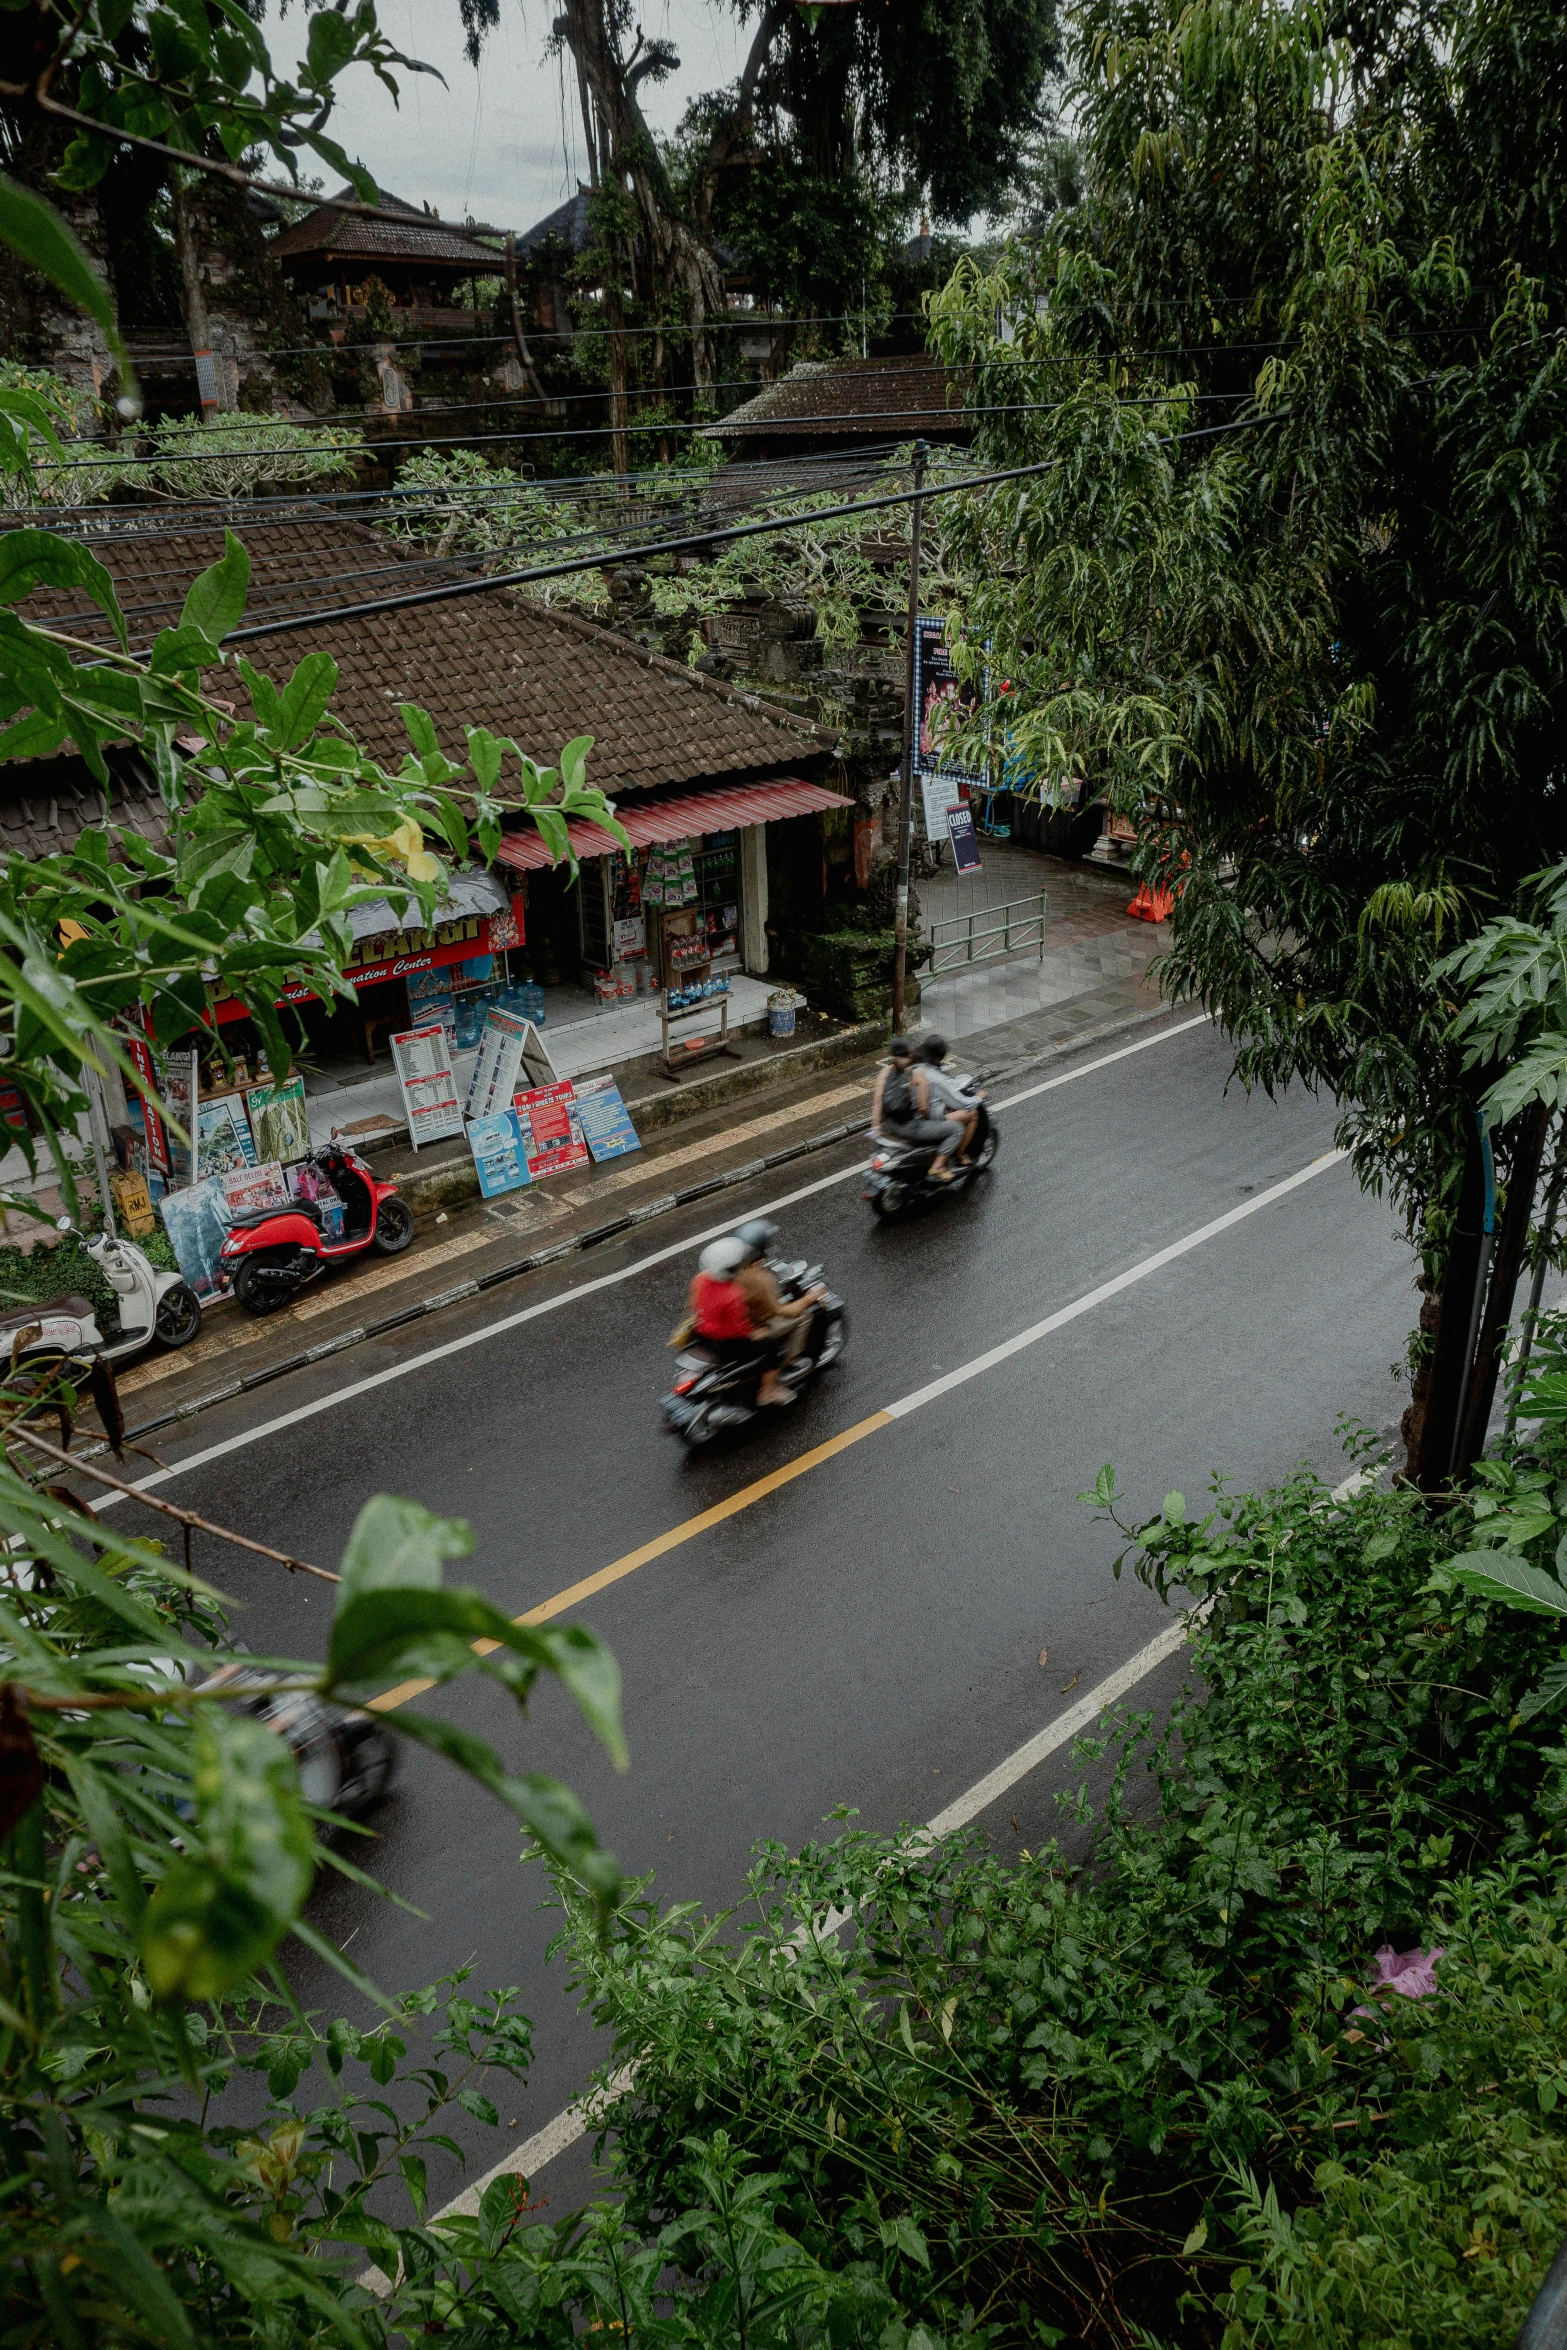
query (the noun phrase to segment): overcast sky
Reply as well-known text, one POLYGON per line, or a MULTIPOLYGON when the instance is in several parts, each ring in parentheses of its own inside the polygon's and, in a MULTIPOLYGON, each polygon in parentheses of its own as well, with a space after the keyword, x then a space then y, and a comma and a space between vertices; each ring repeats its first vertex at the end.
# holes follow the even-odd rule
MULTIPOLYGON (((501 0, 502 15, 477 72, 465 57, 457 0, 379 0, 379 22, 396 47, 439 68, 447 86, 427 75, 404 75, 398 107, 374 76, 359 68, 345 74, 330 127, 342 146, 372 169, 382 186, 414 204, 429 201, 448 219, 472 216, 522 232, 574 192, 585 170, 575 78, 568 60, 543 54, 560 0, 501 0)), ((746 36, 723 0, 646 0, 641 21, 649 37, 667 36, 677 44, 682 69, 661 86, 642 85, 644 109, 654 130, 672 130, 691 97, 737 77, 746 36)), ((292 71, 309 19, 295 6, 280 21, 274 0, 267 31, 277 67, 292 71)))

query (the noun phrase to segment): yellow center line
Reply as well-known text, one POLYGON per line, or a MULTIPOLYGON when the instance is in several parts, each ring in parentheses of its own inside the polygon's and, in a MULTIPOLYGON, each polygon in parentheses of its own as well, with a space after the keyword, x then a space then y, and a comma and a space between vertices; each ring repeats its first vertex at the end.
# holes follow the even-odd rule
MULTIPOLYGON (((586 1599, 736 1515, 895 1420, 894 1414, 882 1409, 641 1546, 512 1620, 521 1627, 549 1622, 586 1599)), ((368 1710, 391 1711, 436 1686, 432 1680, 420 1678, 399 1684, 368 1702, 368 1710)), ((476 1654, 490 1654, 501 1644, 490 1639, 472 1643, 476 1654)))

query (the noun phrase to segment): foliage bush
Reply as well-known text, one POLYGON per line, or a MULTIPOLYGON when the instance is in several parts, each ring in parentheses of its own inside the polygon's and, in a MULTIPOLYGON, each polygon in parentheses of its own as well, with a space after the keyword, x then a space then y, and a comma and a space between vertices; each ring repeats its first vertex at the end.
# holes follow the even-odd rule
POLYGON ((744 1909, 718 1919, 633 1905, 609 1946, 569 1929, 576 1977, 636 2080, 613 2108, 628 2221, 649 2230, 691 2193, 689 2140, 715 2132, 780 2183, 782 2222, 828 2270, 875 2264, 912 2319, 939 2335, 1006 2343, 1494 2342, 1519 2320, 1567 2227, 1565 1897, 1554 1885, 1567 1810, 1567 1749, 1548 1711, 1519 1719, 1518 1704, 1552 1658, 1557 1627, 1468 1593, 1447 1566, 1474 1541, 1474 1505, 1436 1516, 1418 1495, 1369 1487, 1337 1502, 1305 1474, 1265 1496, 1218 1494, 1199 1520, 1176 1494, 1132 1542, 1140 1575, 1206 1605, 1190 1645, 1195 1684, 1162 1732, 1128 1714, 1087 1749, 1112 1769, 1097 1817, 1079 1788, 1068 1808, 1087 1860, 1053 1847, 1007 1863, 975 1832, 945 1841, 847 1833, 795 1856, 763 1848, 744 1909), (1374 1951, 1443 1947, 1434 1999, 1369 1994, 1374 1951), (1151 1823, 1128 1801, 1132 1773, 1149 1771, 1158 1795, 1151 1823))

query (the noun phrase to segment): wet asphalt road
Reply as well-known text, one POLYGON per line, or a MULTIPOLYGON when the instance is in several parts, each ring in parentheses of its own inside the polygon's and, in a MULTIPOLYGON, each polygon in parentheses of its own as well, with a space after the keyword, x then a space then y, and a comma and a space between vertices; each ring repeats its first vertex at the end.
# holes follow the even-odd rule
MULTIPOLYGON (((581 1792, 628 1873, 654 1872, 661 1899, 733 1900, 757 1840, 806 1841, 840 1803, 878 1830, 929 1817, 1143 1645, 1168 1619, 1148 1591, 1109 1572, 1120 1541, 1074 1498, 1113 1460, 1134 1513, 1149 1514, 1172 1485, 1196 1501, 1213 1472, 1252 1485, 1307 1461, 1336 1482, 1340 1412, 1385 1429, 1404 1400, 1389 1371, 1413 1320, 1412 1261, 1386 1206, 1362 1197, 1341 1164, 1029 1348, 598 1593, 582 1613, 620 1657, 633 1768, 617 1777, 557 1689, 542 1689, 527 1720, 478 1676, 419 1703, 493 1739, 512 1769, 550 1769, 581 1792)), ((844 1179, 780 1211, 784 1254, 820 1259, 849 1306, 848 1352, 808 1399, 742 1446, 687 1461, 656 1413, 695 1245, 605 1288, 583 1286, 714 1228, 711 1200, 543 1275, 205 1414, 160 1453, 172 1465, 237 1436, 245 1442, 166 1486, 170 1499, 329 1566, 370 1492, 397 1490, 472 1522, 476 1554, 453 1571, 517 1615, 1286 1178, 1331 1146, 1332 1105, 1297 1093, 1276 1104, 1224 1089, 1229 1055, 1206 1026, 1113 1061, 1003 1113, 996 1169, 971 1196, 884 1231, 844 1179), (353 1384, 456 1341, 454 1352, 356 1396, 353 1384), (489 1336, 523 1306, 571 1294, 562 1308, 489 1336), (266 1423, 319 1402, 313 1415, 268 1434, 266 1423)), ((406 1988, 471 1962, 479 1985, 521 1984, 536 2025, 536 2068, 494 2134, 456 2117, 479 2170, 570 2102, 603 2052, 544 1952, 555 1923, 507 1814, 445 1766, 413 1750, 361 1862, 425 1913, 418 1918, 330 1879, 313 1898, 313 1922, 385 1988, 406 1988)), ((197 1564, 243 1605, 234 1627, 253 1649, 313 1655, 325 1647, 330 1595, 208 1543, 197 1564)), ((1004 1844, 1049 1834, 1060 1757, 986 1816, 1004 1844)), ((848 1147, 724 1196, 730 1220, 860 1160, 848 1147)), ((293 1970, 310 2004, 353 2013, 357 2003, 313 1962, 293 1970)), ((462 2185, 455 2164, 431 2161, 432 2205, 462 2185)), ((1151 1701, 1176 1687, 1178 1661, 1145 1684, 1151 1701)))

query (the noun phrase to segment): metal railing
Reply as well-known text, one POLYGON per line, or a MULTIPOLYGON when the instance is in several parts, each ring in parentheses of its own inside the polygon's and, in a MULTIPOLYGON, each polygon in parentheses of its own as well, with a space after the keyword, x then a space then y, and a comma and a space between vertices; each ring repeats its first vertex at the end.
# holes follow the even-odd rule
POLYGON ((1033 946, 1042 961, 1045 950, 1046 900, 1044 892, 1017 901, 978 908, 971 914, 932 921, 926 928, 932 951, 926 975, 932 977, 947 970, 1013 954, 1033 946))

